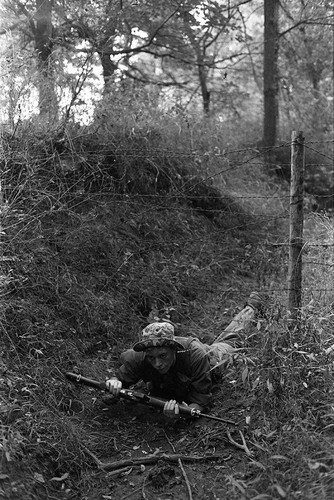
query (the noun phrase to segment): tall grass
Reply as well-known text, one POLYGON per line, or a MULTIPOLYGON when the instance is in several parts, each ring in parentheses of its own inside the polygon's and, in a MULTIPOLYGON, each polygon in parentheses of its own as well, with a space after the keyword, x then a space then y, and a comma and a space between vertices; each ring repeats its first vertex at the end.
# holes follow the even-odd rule
MULTIPOLYGON (((108 361, 114 364, 121 349, 133 341, 143 323, 158 315, 171 314, 180 330, 207 339, 224 326, 254 288, 284 288, 286 253, 272 243, 283 238, 287 216, 287 194, 284 186, 277 186, 258 151, 237 141, 234 124, 226 124, 172 111, 164 113, 154 106, 148 107, 136 97, 125 106, 123 101, 113 103, 113 113, 107 112, 90 127, 68 129, 60 135, 41 136, 18 126, 14 135, 4 137, 1 168, 5 192, 1 208, 3 237, 2 309, 1 340, 5 347, 0 366, 9 383, 0 386, 1 396, 6 405, 2 435, 4 462, 26 459, 35 471, 43 464, 43 475, 69 472, 79 478, 81 469, 88 466, 79 427, 93 412, 90 401, 63 384, 62 371, 74 367, 99 379, 107 364, 101 353, 108 352, 108 361), (85 188, 85 177, 101 180, 101 155, 111 149, 124 168, 123 192, 110 183, 98 185, 102 191, 85 188), (205 186, 189 203, 189 187, 205 186), (162 171, 165 175, 159 191, 155 180, 162 171), (129 189, 131 182, 137 182, 135 193, 129 189), (83 162, 87 170, 79 171, 77 166, 83 162), (206 202, 194 204, 197 196, 206 202)), ((308 226, 308 243, 305 247, 303 309, 299 327, 291 332, 286 325, 284 297, 273 292, 266 318, 259 322, 260 333, 250 343, 250 356, 241 359, 243 377, 238 373, 239 395, 252 395, 251 420, 246 434, 258 456, 247 464, 246 479, 241 481, 232 473, 226 481, 232 498, 282 498, 327 498, 332 486, 330 432, 334 424, 331 403, 332 372, 333 286, 330 276, 332 262, 333 227, 331 219, 317 215, 308 226)))
POLYGON ((332 275, 333 259, 333 221, 325 215, 313 215, 306 222, 306 237, 303 273, 303 305, 299 322, 292 330, 288 327, 282 298, 273 304, 272 312, 280 311, 279 316, 269 318, 255 354, 256 360, 249 368, 252 374, 248 389, 257 395, 252 414, 253 424, 251 431, 254 444, 259 448, 259 463, 250 464, 249 469, 257 468, 257 486, 246 488, 247 498, 330 499, 334 494, 334 476, 332 468, 334 414, 333 409, 333 375, 332 370, 334 350, 333 341, 334 316, 332 311, 334 291, 332 275))

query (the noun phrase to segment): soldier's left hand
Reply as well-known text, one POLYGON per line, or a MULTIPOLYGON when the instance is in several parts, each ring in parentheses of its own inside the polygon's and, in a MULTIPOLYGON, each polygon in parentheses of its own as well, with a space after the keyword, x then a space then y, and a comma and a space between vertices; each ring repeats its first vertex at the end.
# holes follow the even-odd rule
POLYGON ((164 415, 168 417, 169 418, 179 418, 179 406, 176 400, 170 400, 165 403, 163 410, 164 415))

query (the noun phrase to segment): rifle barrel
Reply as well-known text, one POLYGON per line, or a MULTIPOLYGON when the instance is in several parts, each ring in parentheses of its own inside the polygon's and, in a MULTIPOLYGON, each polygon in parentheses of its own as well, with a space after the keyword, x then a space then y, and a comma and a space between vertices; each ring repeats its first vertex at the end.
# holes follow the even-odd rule
POLYGON ((65 375, 67 379, 73 382, 80 383, 81 383, 90 387, 96 388, 102 390, 106 390, 106 384, 103 382, 101 382, 91 379, 85 377, 80 374, 76 374, 71 372, 67 372, 65 375))
POLYGON ((210 419, 234 425, 236 425, 236 423, 234 421, 215 416, 215 415, 208 414, 204 414, 200 412, 199 415, 199 416, 210 419))

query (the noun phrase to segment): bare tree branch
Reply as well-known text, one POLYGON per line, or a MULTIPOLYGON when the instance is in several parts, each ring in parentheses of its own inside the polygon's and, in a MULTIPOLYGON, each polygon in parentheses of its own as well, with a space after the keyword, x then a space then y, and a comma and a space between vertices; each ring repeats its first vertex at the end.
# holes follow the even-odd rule
POLYGON ((36 27, 34 21, 33 22, 33 17, 26 8, 24 4, 20 2, 18 2, 19 10, 27 17, 30 28, 31 29, 33 34, 35 35, 36 31, 36 27))
POLYGON ((285 30, 283 32, 279 33, 279 37, 283 37, 284 36, 291 31, 299 27, 299 26, 312 25, 330 26, 334 26, 334 21, 332 22, 327 22, 319 21, 323 19, 325 20, 329 19, 333 16, 329 16, 327 17, 322 17, 311 20, 307 19, 301 20, 297 22, 296 23, 285 30))
POLYGON ((142 83, 147 83, 156 85, 162 87, 168 87, 173 86, 182 87, 189 84, 189 80, 184 81, 179 83, 169 72, 165 74, 173 81, 168 82, 164 81, 151 79, 146 73, 135 65, 128 65, 130 70, 125 70, 124 73, 126 76, 142 83), (136 72, 142 76, 138 76, 131 72, 132 71, 136 72))
POLYGON ((132 48, 124 49, 117 51, 112 51, 111 54, 114 55, 119 55, 123 54, 136 53, 140 52, 145 48, 151 45, 152 44, 154 39, 159 32, 168 22, 178 11, 180 6, 181 6, 181 2, 180 2, 177 7, 168 17, 156 28, 150 36, 147 42, 142 45, 143 46, 132 48))
POLYGON ((246 40, 245 43, 248 53, 249 58, 251 65, 253 77, 256 84, 259 90, 262 91, 262 87, 259 79, 257 75, 253 58, 252 52, 247 41, 247 29, 245 20, 243 15, 240 9, 238 9, 238 12, 240 16, 244 31, 246 40))

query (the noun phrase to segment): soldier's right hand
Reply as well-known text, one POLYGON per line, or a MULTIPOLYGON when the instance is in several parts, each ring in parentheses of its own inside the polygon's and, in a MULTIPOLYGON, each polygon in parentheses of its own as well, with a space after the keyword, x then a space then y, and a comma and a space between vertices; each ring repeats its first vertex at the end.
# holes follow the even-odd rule
POLYGON ((106 388, 114 397, 118 397, 122 388, 122 382, 116 378, 112 378, 106 381, 106 388))

